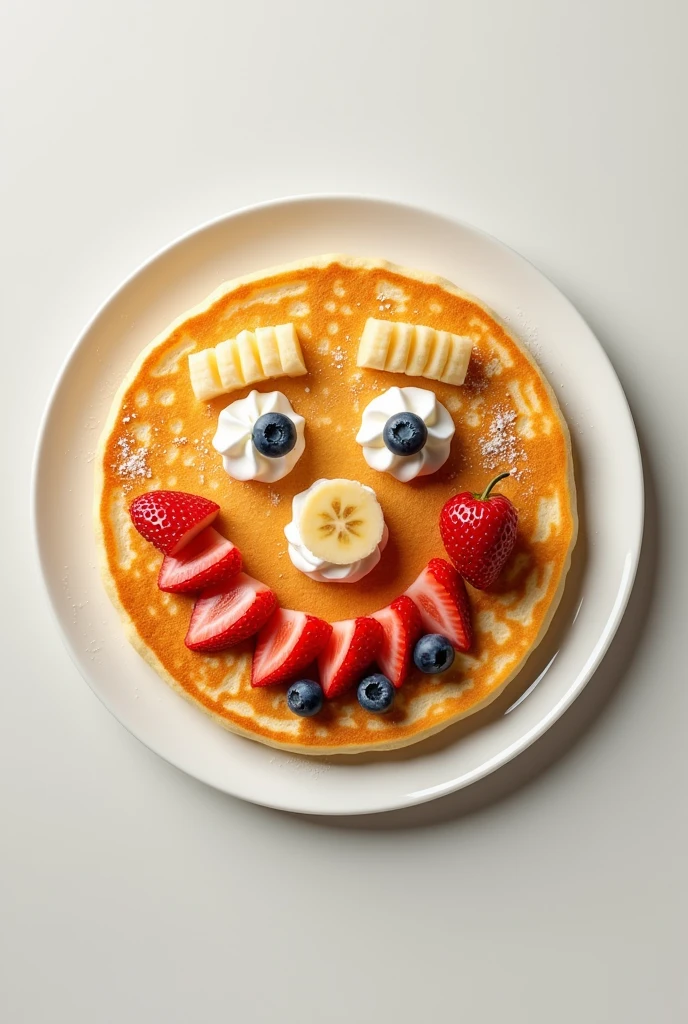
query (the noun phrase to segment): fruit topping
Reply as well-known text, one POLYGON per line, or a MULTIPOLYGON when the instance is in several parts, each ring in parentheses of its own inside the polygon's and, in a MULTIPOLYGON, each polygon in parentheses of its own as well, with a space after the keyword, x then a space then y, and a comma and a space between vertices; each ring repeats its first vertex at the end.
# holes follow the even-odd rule
POLYGON ((228 648, 257 633, 273 612, 276 604, 275 594, 266 586, 241 571, 226 583, 205 589, 195 603, 185 642, 189 649, 201 652, 214 652, 228 648))
POLYGON ((368 711, 376 713, 384 713, 390 709, 394 701, 395 689, 390 680, 384 675, 378 673, 367 677, 360 682, 357 691, 357 696, 360 706, 368 711))
POLYGON ((257 637, 252 670, 252 686, 257 687, 292 681, 321 653, 333 631, 330 624, 318 618, 299 611, 278 609, 263 627, 257 637))
POLYGON ((392 453, 402 456, 414 455, 421 451, 426 444, 428 433, 427 427, 421 417, 411 412, 399 412, 389 417, 383 429, 383 439, 386 446, 392 453))
POLYGON ((438 633, 446 637, 457 650, 464 652, 468 651, 472 644, 472 628, 469 603, 464 582, 455 568, 443 559, 436 558, 431 560, 415 581, 406 591, 406 595, 411 598, 419 610, 423 626, 429 632, 438 633))
POLYGON ((304 679, 293 683, 287 691, 287 703, 289 708, 293 713, 302 717, 310 717, 316 715, 322 709, 324 697, 321 686, 313 680, 304 679))
POLYGON ((468 337, 455 335, 445 331, 439 331, 427 326, 368 318, 361 337, 357 357, 358 366, 438 380, 459 386, 464 383, 473 346, 472 340, 468 337))
POLYGON ((158 490, 145 493, 136 498, 130 506, 130 515, 135 528, 144 538, 166 554, 175 555, 187 544, 214 521, 220 509, 218 504, 201 496, 179 491, 158 490))
POLYGON ((370 616, 380 623, 384 631, 384 638, 375 660, 385 676, 391 680, 395 688, 399 688, 405 680, 409 670, 413 646, 422 630, 421 616, 414 602, 407 595, 403 595, 384 608, 370 616))
POLYGON ((474 587, 481 590, 487 589, 497 580, 514 546, 517 534, 518 512, 509 499, 501 494, 490 494, 496 483, 510 475, 506 471, 493 479, 481 494, 463 492, 452 497, 443 507, 440 514, 440 531, 446 551, 461 575, 474 587))
MULTIPOLYGON (((289 557, 295 568, 317 582, 350 584, 358 582, 377 566, 389 539, 389 531, 384 524, 380 542, 372 552, 364 558, 355 560, 346 564, 336 564, 326 559, 318 557, 305 543, 300 531, 303 511, 311 493, 315 492, 321 485, 330 481, 321 479, 316 481, 306 490, 294 495, 292 502, 292 520, 284 527, 284 533, 287 540, 289 557)), ((367 491, 374 497, 374 492, 368 488, 363 489, 367 491)))
POLYGON ((298 527, 303 544, 317 558, 338 565, 345 565, 367 558, 379 545, 383 535, 384 521, 382 510, 372 489, 354 481, 342 479, 325 479, 308 491, 302 506, 298 527))
POLYGON ((334 623, 328 642, 318 659, 321 684, 326 697, 333 698, 346 691, 360 676, 362 672, 375 658, 382 645, 384 638, 384 631, 379 622, 369 617, 360 617, 334 623))
POLYGON ((158 585, 160 590, 171 593, 185 593, 202 590, 207 587, 222 583, 242 570, 242 557, 238 548, 220 534, 212 527, 207 527, 183 548, 178 555, 165 555, 158 578, 158 585))
POLYGON ((264 414, 257 419, 253 427, 252 438, 255 448, 262 454, 270 458, 280 458, 289 453, 295 446, 297 439, 297 433, 295 425, 289 417, 281 413, 272 412, 264 414))
POLYGON ((454 648, 447 638, 438 634, 426 634, 418 640, 413 652, 413 659, 416 666, 423 673, 432 675, 442 673, 450 668, 455 658, 454 648))
POLYGON ((205 401, 262 380, 284 376, 298 376, 307 373, 297 332, 292 322, 284 325, 258 328, 254 332, 243 330, 237 337, 221 342, 215 347, 191 353, 188 360, 192 389, 197 399, 205 401))

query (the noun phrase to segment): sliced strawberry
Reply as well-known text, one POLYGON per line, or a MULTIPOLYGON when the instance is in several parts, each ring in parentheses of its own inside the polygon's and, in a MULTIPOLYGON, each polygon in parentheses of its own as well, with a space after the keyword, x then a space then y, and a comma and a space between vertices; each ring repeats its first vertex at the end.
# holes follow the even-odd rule
POLYGON ((340 695, 359 679, 363 671, 375 658, 384 641, 384 631, 379 622, 369 617, 360 617, 334 623, 328 643, 318 658, 320 680, 325 696, 331 698, 340 695))
POLYGON ((218 504, 206 498, 185 492, 160 490, 148 492, 137 497, 130 506, 130 516, 135 527, 142 536, 165 554, 176 555, 180 550, 214 521, 220 509, 218 504))
POLYGON ((158 585, 160 590, 171 593, 185 593, 202 590, 207 587, 223 583, 242 569, 242 557, 238 548, 220 534, 212 527, 208 527, 188 544, 177 556, 165 555, 158 578, 158 585))
POLYGON ((271 615, 276 605, 276 597, 267 586, 241 572, 225 583, 204 590, 195 603, 185 642, 189 649, 201 652, 214 652, 228 648, 257 633, 271 615))
POLYGON ((422 623, 420 614, 414 602, 407 595, 402 595, 385 608, 370 615, 382 625, 384 632, 384 641, 375 659, 382 672, 393 684, 395 688, 400 688, 408 674, 413 648, 422 631, 422 623))
POLYGON ((464 581, 455 568, 443 559, 433 558, 413 584, 407 589, 406 594, 417 605, 421 618, 423 627, 427 632, 440 634, 446 637, 458 651, 469 651, 472 644, 473 637, 469 602, 464 581))
POLYGON ((252 686, 257 687, 292 681, 296 679, 301 671, 317 657, 325 646, 332 632, 332 625, 318 618, 301 612, 284 609, 277 609, 257 636, 252 673, 252 686))

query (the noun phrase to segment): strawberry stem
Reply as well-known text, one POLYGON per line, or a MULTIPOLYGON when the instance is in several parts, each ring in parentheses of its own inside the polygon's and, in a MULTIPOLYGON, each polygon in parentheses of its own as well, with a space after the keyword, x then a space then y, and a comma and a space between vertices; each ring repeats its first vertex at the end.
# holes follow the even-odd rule
POLYGON ((494 486, 501 480, 510 476, 510 472, 507 471, 500 474, 493 479, 487 486, 481 495, 479 495, 479 500, 483 501, 487 500, 494 486))

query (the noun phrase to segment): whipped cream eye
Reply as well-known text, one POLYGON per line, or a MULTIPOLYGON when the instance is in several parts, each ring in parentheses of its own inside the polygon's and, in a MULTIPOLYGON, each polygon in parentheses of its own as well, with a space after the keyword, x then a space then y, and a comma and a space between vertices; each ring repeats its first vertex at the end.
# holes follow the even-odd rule
POLYGON ((305 450, 305 419, 295 412, 286 396, 280 392, 262 393, 253 390, 246 398, 233 402, 220 413, 217 430, 212 445, 222 455, 224 469, 232 478, 241 481, 255 480, 268 483, 276 482, 291 472, 305 450))
POLYGON ((370 467, 381 472, 388 472, 401 482, 407 482, 418 477, 434 473, 444 464, 449 456, 455 427, 451 416, 432 391, 415 387, 403 388, 393 387, 371 401, 363 411, 361 427, 355 440, 363 447, 363 455, 370 467))

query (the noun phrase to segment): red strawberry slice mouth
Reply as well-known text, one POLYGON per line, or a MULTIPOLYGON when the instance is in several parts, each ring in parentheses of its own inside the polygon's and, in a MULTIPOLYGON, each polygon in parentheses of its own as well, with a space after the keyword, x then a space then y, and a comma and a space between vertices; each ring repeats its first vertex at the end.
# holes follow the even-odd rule
POLYGON ((384 637, 383 629, 379 622, 370 617, 363 616, 352 620, 344 620, 333 624, 331 635, 326 646, 318 658, 321 686, 326 697, 331 698, 340 695, 360 679, 362 673, 374 660, 383 643, 384 637))
POLYGON ((132 522, 139 533, 161 551, 174 556, 212 523, 220 511, 220 505, 207 498, 186 492, 160 490, 147 492, 135 498, 129 509, 132 522))
POLYGON ((233 577, 228 583, 204 590, 195 604, 185 642, 188 648, 195 651, 210 652, 226 649, 252 636, 263 626, 274 610, 276 603, 275 595, 268 587, 242 572, 233 577))
POLYGON ((408 596, 402 595, 385 608, 370 616, 380 623, 384 631, 384 639, 376 657, 376 661, 381 671, 397 689, 401 687, 409 672, 413 646, 422 631, 421 617, 418 608, 408 596))
POLYGON ((356 684, 375 662, 395 688, 401 687, 409 672, 414 644, 424 629, 442 634, 459 651, 468 651, 472 643, 470 608, 463 578, 449 562, 433 558, 404 594, 376 613, 330 624, 304 612, 277 608, 277 598, 270 588, 242 571, 242 556, 236 547, 211 526, 219 511, 219 505, 201 496, 175 491, 151 491, 136 498, 129 509, 136 530, 165 554, 158 579, 160 590, 171 593, 200 592, 193 609, 185 641, 189 650, 210 654, 222 651, 258 634, 252 661, 252 687, 293 682, 303 670, 316 663, 324 696, 335 699, 356 684))
POLYGON ((185 546, 177 556, 166 555, 161 566, 158 582, 159 589, 171 593, 186 593, 200 590, 224 582, 240 571, 242 567, 242 558, 238 548, 220 534, 212 527, 208 527, 185 546))
POLYGON ((431 560, 423 571, 405 593, 416 605, 420 613, 423 627, 428 633, 437 633, 446 637, 455 648, 462 652, 468 651, 472 645, 473 635, 470 611, 470 606, 463 579, 454 567, 444 560, 436 558, 431 560))
POLYGON ((345 622, 336 624, 336 628, 332 635, 331 642, 327 649, 328 664, 326 670, 321 664, 321 673, 323 677, 323 686, 326 696, 332 696, 331 682, 336 679, 345 659, 355 633, 356 625, 354 619, 345 622))
POLYGON ((178 554, 181 550, 198 536, 202 532, 213 523, 217 515, 217 511, 213 511, 187 530, 172 548, 169 553, 174 556, 178 554))
POLYGON ((252 686, 257 687, 292 681, 318 656, 325 646, 332 632, 332 628, 327 622, 305 613, 283 609, 278 609, 258 634, 253 661, 252 686))

